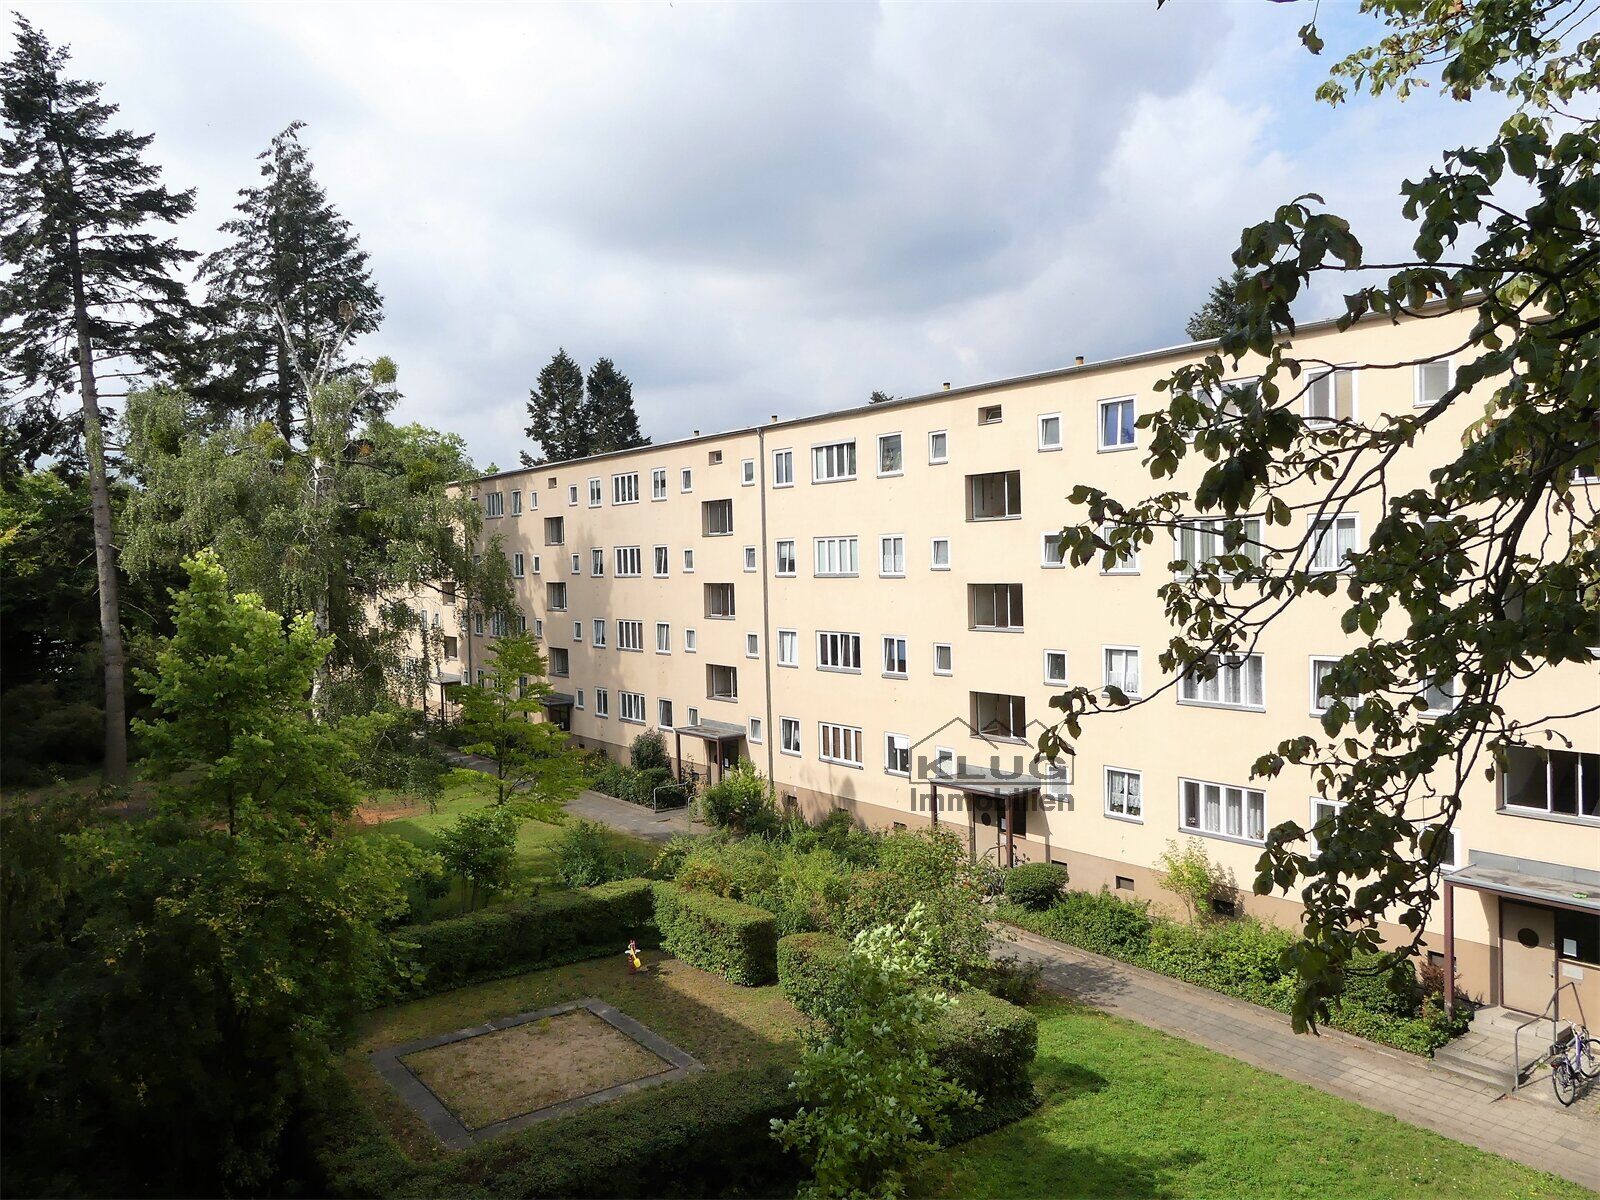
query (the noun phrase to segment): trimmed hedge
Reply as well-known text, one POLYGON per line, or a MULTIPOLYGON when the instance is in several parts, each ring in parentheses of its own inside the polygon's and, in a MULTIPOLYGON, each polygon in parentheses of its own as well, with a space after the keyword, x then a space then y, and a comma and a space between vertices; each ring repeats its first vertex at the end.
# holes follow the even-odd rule
POLYGON ((1003 886, 1006 899, 1036 911, 1045 909, 1060 898, 1068 881, 1068 871, 1062 865, 1046 862, 1020 864, 1007 872, 1003 886))
POLYGON ((770 983, 777 978, 776 953, 777 940, 774 916, 764 909, 709 894, 689 891, 672 882, 654 883, 655 919, 665 950, 692 965, 717 973, 733 983, 751 987, 770 983))
POLYGON ((622 952, 630 939, 637 938, 643 946, 654 942, 652 897, 648 880, 628 878, 581 890, 551 893, 520 904, 404 928, 398 934, 417 945, 415 956, 423 974, 406 990, 416 995, 436 992, 495 975, 527 971, 622 952))
POLYGON ((842 1004, 842 965, 850 953, 849 944, 833 934, 805 932, 786 936, 777 942, 777 976, 783 993, 797 1009, 808 1016, 819 1019, 842 1004))
POLYGON ((1031 1012, 984 992, 975 990, 957 993, 949 1010, 943 1016, 932 1058, 956 1082, 976 1093, 980 1099, 978 1107, 954 1111, 945 1144, 955 1144, 995 1130, 1024 1117, 1038 1106, 1040 1099, 1032 1083, 1031 1068, 1037 1052, 1037 1021, 1031 1012))
POLYGON ((790 1195, 804 1172, 801 1163, 771 1140, 770 1121, 795 1114, 786 1067, 769 1066, 703 1074, 558 1118, 428 1163, 413 1162, 369 1109, 344 1073, 336 1072, 310 1100, 305 1127, 320 1194, 350 1197, 585 1197, 790 1195))

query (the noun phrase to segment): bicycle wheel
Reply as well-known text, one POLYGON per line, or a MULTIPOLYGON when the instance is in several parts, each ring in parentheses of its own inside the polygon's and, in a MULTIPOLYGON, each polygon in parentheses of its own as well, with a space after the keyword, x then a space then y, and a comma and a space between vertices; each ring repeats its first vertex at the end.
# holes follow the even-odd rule
POLYGON ((1579 1049, 1578 1058, 1578 1069, 1585 1078, 1591 1079, 1600 1078, 1600 1038, 1585 1036, 1579 1049))
POLYGON ((1571 1066, 1565 1058, 1560 1058, 1553 1064, 1552 1075, 1552 1082, 1557 1099, 1564 1106, 1570 1106, 1577 1097, 1578 1083, 1571 1066))

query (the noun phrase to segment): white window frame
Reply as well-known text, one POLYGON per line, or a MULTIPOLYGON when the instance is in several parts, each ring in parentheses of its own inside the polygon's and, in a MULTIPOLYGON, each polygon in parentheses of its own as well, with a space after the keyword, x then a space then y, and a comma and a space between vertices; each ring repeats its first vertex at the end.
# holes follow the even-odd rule
POLYGON ((617 619, 617 649, 622 652, 643 653, 643 621, 635 619, 617 619))
MULTIPOLYGON (((1120 576, 1135 576, 1140 575, 1139 552, 1136 546, 1132 553, 1123 558, 1116 560, 1116 564, 1110 568, 1104 566, 1104 551, 1099 556, 1101 563, 1099 573, 1103 576, 1113 577, 1120 576)), ((1101 536, 1109 541, 1108 534, 1112 527, 1110 523, 1103 523, 1100 529, 1101 536)))
POLYGON ((891 478, 901 476, 905 473, 905 450, 903 433, 898 431, 876 435, 876 449, 875 470, 878 478, 891 478), (884 443, 890 439, 897 439, 899 443, 899 458, 900 464, 897 469, 889 470, 883 470, 884 443))
POLYGON ((1102 678, 1102 687, 1119 686, 1126 696, 1133 698, 1142 695, 1142 656, 1141 647, 1127 644, 1103 644, 1101 648, 1102 678), (1131 660, 1138 675, 1138 686, 1132 690, 1113 684, 1110 657, 1112 653, 1131 656, 1131 660))
POLYGON ((485 493, 485 518, 501 518, 504 514, 504 496, 502 492, 494 491, 485 493))
POLYGON ((525 558, 524 554, 520 552, 515 552, 512 557, 513 569, 513 577, 518 578, 525 578, 525 558))
POLYGON ((607 646, 607 628, 608 622, 603 618, 593 618, 592 623, 593 636, 590 643, 597 648, 603 648, 607 646))
POLYGON ((669 731, 675 729, 675 714, 673 710, 673 701, 666 697, 658 697, 657 722, 658 728, 669 731))
POLYGON ((1054 649, 1046 648, 1043 652, 1043 682, 1049 686, 1065 686, 1068 682, 1069 661, 1067 652, 1063 649, 1054 649), (1051 657, 1059 654, 1061 662, 1061 673, 1059 677, 1052 677, 1050 669, 1051 657))
POLYGON ((930 538, 930 570, 937 571, 951 571, 951 540, 947 535, 930 538), (944 548, 944 562, 940 564, 938 552, 941 543, 944 548))
POLYGON ((909 639, 901 635, 884 635, 882 642, 882 674, 884 678, 904 679, 909 677, 909 639), (895 669, 895 663, 899 663, 899 669, 895 669))
POLYGON ((932 673, 937 676, 953 676, 953 643, 933 643, 932 673), (940 650, 945 651, 950 664, 944 668, 939 667, 940 650))
POLYGON ((930 465, 943 465, 949 463, 948 429, 939 429, 929 431, 928 438, 928 461, 930 465), (943 454, 935 450, 935 441, 938 437, 943 439, 943 454))
POLYGON ((910 738, 906 735, 887 731, 884 736, 884 773, 909 779, 911 772, 910 738), (903 756, 904 766, 899 765, 903 756))
POLYGON ((1267 820, 1265 791, 1259 789, 1184 776, 1179 776, 1178 830, 1187 834, 1257 846, 1264 845, 1266 832, 1270 827, 1267 820), (1236 834, 1227 831, 1229 792, 1240 792, 1239 827, 1243 832, 1236 834), (1206 825, 1207 805, 1205 791, 1206 787, 1219 789, 1217 804, 1218 827, 1214 829, 1206 825), (1257 837, 1249 834, 1251 797, 1259 798, 1261 835, 1257 837), (1192 786, 1197 789, 1196 823, 1192 825, 1187 822, 1187 789, 1192 786))
POLYGON ((1187 671, 1180 680, 1177 693, 1179 705, 1259 712, 1266 709, 1266 676, 1264 656, 1259 653, 1229 656, 1241 660, 1237 663, 1223 665, 1206 681, 1187 671), (1233 672, 1239 678, 1241 696, 1250 677, 1244 668, 1252 659, 1259 664, 1260 697, 1258 702, 1241 701, 1237 703, 1222 699, 1228 672, 1233 672), (1209 698, 1202 693, 1208 689, 1214 689, 1216 698, 1209 698))
POLYGON ((1060 548, 1061 530, 1045 531, 1041 534, 1041 557, 1040 564, 1043 569, 1064 569, 1067 565, 1064 553, 1060 548), (1052 560, 1051 551, 1052 545, 1056 546, 1056 557, 1052 560))
POLYGON ((741 486, 754 486, 756 482, 755 463, 754 458, 746 458, 741 460, 741 476, 740 480, 741 486))
POLYGON ((683 549, 682 554, 683 563, 682 572, 687 574, 694 573, 695 569, 694 560, 694 549, 690 547, 683 549))
POLYGON ((811 481, 812 485, 851 481, 857 478, 858 465, 856 439, 850 438, 822 443, 814 443, 811 447, 811 481), (845 455, 848 448, 849 471, 832 471, 833 459, 838 457, 842 468, 845 455), (819 465, 825 469, 819 471, 819 465))
POLYGON ((1037 421, 1037 448, 1039 452, 1050 452, 1061 451, 1064 445, 1063 438, 1063 421, 1061 412, 1039 414, 1037 421), (1055 439, 1053 443, 1046 440, 1046 424, 1049 420, 1055 422, 1055 439))
POLYGON ((1445 373, 1445 390, 1448 391, 1454 384, 1453 358, 1446 356, 1429 362, 1416 364, 1413 373, 1413 408, 1426 408, 1437 402, 1437 398, 1431 400, 1426 398, 1425 382, 1427 368, 1431 366, 1442 367, 1445 373))
POLYGON ((651 476, 652 502, 666 501, 668 492, 668 481, 666 468, 652 468, 651 476))
POLYGON ((623 723, 645 725, 646 721, 647 704, 644 694, 625 690, 619 690, 619 721, 623 723))
POLYGON ((1348 524, 1351 531, 1349 553, 1361 552, 1361 524, 1359 513, 1342 512, 1318 518, 1315 514, 1308 515, 1308 549, 1307 570, 1318 573, 1335 574, 1348 573, 1351 569, 1348 557, 1341 558, 1335 566, 1319 565, 1322 549, 1332 535, 1333 554, 1338 554, 1338 529, 1341 524, 1348 524))
POLYGON ((793 756, 799 756, 803 753, 801 723, 797 717, 780 716, 780 740, 779 747, 780 753, 793 756))
POLYGON ((777 488, 787 488, 795 486, 793 451, 792 446, 772 450, 772 470, 773 478, 772 487, 777 488))
POLYGON ((1306 831, 1308 848, 1313 856, 1322 852, 1315 833, 1315 828, 1323 818, 1319 813, 1319 809, 1330 809, 1328 816, 1337 824, 1338 813, 1345 808, 1346 802, 1328 799, 1314 795, 1309 801, 1309 817, 1306 831))
POLYGON ((683 632, 683 648, 685 653, 697 653, 698 648, 697 643, 697 632, 695 628, 691 627, 686 627, 683 632))
POLYGON ((880 534, 879 573, 880 578, 903 578, 906 574, 906 539, 904 534, 880 534))
POLYGON ((692 468, 682 468, 680 471, 680 494, 689 494, 693 492, 693 479, 692 468))
POLYGON ((748 728, 747 739, 751 744, 763 744, 764 740, 763 720, 758 716, 752 716, 748 719, 747 730, 748 728))
POLYGON ((510 494, 511 503, 510 506, 510 515, 515 516, 521 515, 523 510, 522 491, 519 489, 511 489, 510 494))
POLYGON ((1108 444, 1105 440, 1106 425, 1105 420, 1105 411, 1108 406, 1128 404, 1132 406, 1135 423, 1138 417, 1137 399, 1133 396, 1117 396, 1098 400, 1096 408, 1096 444, 1098 453, 1115 453, 1138 449, 1138 437, 1136 424, 1132 431, 1132 440, 1127 442, 1120 441, 1120 421, 1118 425, 1119 438, 1117 442, 1108 444))
POLYGON ((671 654, 671 626, 669 622, 655 622, 656 654, 671 654))
POLYGON ((612 482, 612 502, 613 506, 635 504, 640 502, 639 472, 628 472, 614 473, 611 478, 612 482))
POLYGON ((574 643, 583 643, 583 623, 581 619, 572 621, 572 639, 574 643))
POLYGON ((831 722, 819 721, 819 759, 830 764, 858 769, 862 769, 862 728, 831 722), (837 746, 836 752, 831 754, 826 751, 832 742, 837 746), (853 749, 855 755, 853 759, 846 756, 853 749))
POLYGON ((859 537, 855 535, 841 535, 837 536, 813 538, 813 575, 817 578, 854 578, 859 576, 859 537), (841 564, 847 556, 849 560, 849 569, 824 571, 820 568, 825 558, 833 561, 835 565, 841 564), (825 552, 824 545, 830 547, 825 552))
POLYGON ((743 570, 748 573, 758 571, 757 547, 752 545, 743 546, 743 570))
POLYGON ((776 539, 774 550, 774 576, 780 578, 797 578, 798 568, 797 544, 794 538, 776 539), (783 569, 785 557, 784 546, 788 546, 788 570, 783 569))
POLYGON ((780 667, 798 668, 798 629, 779 628, 777 632, 777 654, 776 665, 780 667))
POLYGON ((1137 824, 1144 824, 1142 771, 1106 764, 1103 769, 1103 814, 1106 818, 1137 824), (1123 811, 1117 812, 1113 805, 1113 775, 1120 776, 1136 785, 1137 795, 1137 812, 1130 812, 1128 800, 1130 794, 1126 781, 1122 787, 1123 811))
POLYGON ((576 483, 568 485, 568 502, 569 506, 577 506, 579 503, 579 487, 576 483))
POLYGON ((652 545, 652 574, 654 578, 667 578, 670 571, 670 553, 668 545, 652 545))
POLYGON ((1331 368, 1309 372, 1302 400, 1302 413, 1307 424, 1313 428, 1325 428, 1336 424, 1340 418, 1312 414, 1314 389, 1325 380, 1333 380, 1335 391, 1330 401, 1336 398, 1336 377, 1342 373, 1348 375, 1350 380, 1350 416, 1346 419, 1352 423, 1359 420, 1359 382, 1360 372, 1354 364, 1340 364, 1331 368))
POLYGON ((591 560, 590 569, 590 577, 603 577, 605 573, 604 558, 604 548, 591 548, 590 553, 591 560))
POLYGON ((606 687, 594 687, 594 712, 596 717, 602 719, 609 719, 609 693, 606 687))
POLYGON ((585 690, 582 688, 576 688, 574 695, 574 706, 576 710, 584 711, 586 707, 585 698, 585 690))
MULTIPOLYGON (((1172 529, 1172 561, 1188 564, 1193 568, 1202 566, 1226 554, 1243 554, 1258 566, 1264 554, 1265 528, 1264 517, 1247 514, 1229 518, 1183 518, 1172 529), (1245 541, 1230 550, 1226 545, 1226 526, 1236 520, 1242 527, 1245 541), (1183 535, 1187 531, 1194 534, 1196 559, 1190 559, 1182 550, 1183 535)), ((1185 578, 1193 572, 1180 567, 1175 576, 1185 578)), ((1234 578, 1233 572, 1220 572, 1225 578, 1234 578)))
POLYGON ((759 634, 755 632, 745 632, 745 658, 750 659, 759 659, 760 655, 759 640, 759 634))
POLYGON ((816 634, 816 667, 820 671, 861 674, 861 634, 844 631, 818 630, 816 634), (854 665, 836 665, 848 662, 853 657, 854 665))
POLYGON ((604 498, 603 478, 599 477, 591 477, 587 480, 588 490, 587 508, 598 508, 602 506, 604 498))
POLYGON ((1308 657, 1308 671, 1309 709, 1310 715, 1319 718, 1329 710, 1336 697, 1329 697, 1325 702, 1319 699, 1318 684, 1318 666, 1323 665, 1334 665, 1341 661, 1340 656, 1312 655, 1308 657))
POLYGON ((581 554, 575 551, 571 553, 569 563, 570 569, 569 574, 576 577, 582 577, 582 569, 581 554))

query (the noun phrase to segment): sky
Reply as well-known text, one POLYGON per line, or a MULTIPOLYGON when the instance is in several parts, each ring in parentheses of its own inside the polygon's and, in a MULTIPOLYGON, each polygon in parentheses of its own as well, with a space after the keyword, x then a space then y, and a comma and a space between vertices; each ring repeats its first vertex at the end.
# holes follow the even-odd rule
MULTIPOLYGON (((320 181, 359 234, 386 303, 384 324, 357 351, 395 359, 404 396, 397 416, 460 433, 478 467, 514 465, 525 439, 527 389, 559 346, 585 366, 606 355, 630 378, 644 431, 658 441, 863 403, 876 388, 902 396, 1171 345, 1229 259, 1241 229, 1303 192, 1319 192, 1374 252, 1405 245, 1398 186, 1435 162, 1442 148, 1482 141, 1499 116, 1491 105, 1386 98, 1330 109, 1312 97, 1331 60, 1375 36, 1353 3, 1323 4, 1319 24, 1329 46, 1314 59, 1296 38, 1311 9, 1302 3, 1111 0, 1050 5, 786 4, 152 4, 23 2, 19 9, 54 42, 72 45, 74 73, 101 81, 124 126, 149 133, 169 186, 197 188, 197 211, 179 232, 185 246, 206 253, 272 135, 298 118, 320 181)), ((1311 295, 1303 319, 1337 312, 1335 294, 1311 295)))

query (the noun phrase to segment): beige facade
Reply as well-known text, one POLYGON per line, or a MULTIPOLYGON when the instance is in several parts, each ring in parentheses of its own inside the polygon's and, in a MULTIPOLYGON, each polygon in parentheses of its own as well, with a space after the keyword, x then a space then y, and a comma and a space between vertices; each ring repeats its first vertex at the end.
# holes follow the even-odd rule
MULTIPOLYGON (((1067 684, 1116 682, 1147 696, 1165 684, 1157 659, 1171 634, 1156 592, 1175 554, 1157 545, 1117 574, 1052 564, 1049 536, 1073 515, 1064 497, 1081 482, 1133 500, 1154 491, 1127 419, 1160 403, 1154 384, 1204 348, 1183 348, 469 481, 487 510, 485 528, 521 566, 521 603, 552 657, 552 686, 571 699, 570 730, 580 742, 618 752, 640 731, 659 727, 702 774, 713 743, 673 735, 690 724, 730 733, 721 753, 754 759, 783 799, 810 813, 843 806, 871 825, 929 823, 925 763, 941 751, 966 762, 968 776, 1030 756, 1026 741, 1055 715, 1047 701, 1067 684)), ((1248 911, 1292 922, 1293 901, 1248 896, 1264 831, 1287 819, 1312 824, 1314 790, 1303 775, 1251 782, 1251 763, 1286 736, 1315 732, 1314 659, 1342 653, 1341 597, 1303 600, 1266 632, 1258 663, 1188 699, 1175 687, 1137 708, 1088 720, 1068 778, 1043 781, 1045 803, 1016 815, 1006 838, 1002 805, 941 811, 981 857, 1063 861, 1076 887, 1112 887, 1162 901, 1153 867, 1166 842, 1196 835, 1238 882, 1248 911)), ((1600 1015, 1599 923, 1582 892, 1600 897, 1600 718, 1591 713, 1561 727, 1575 753, 1529 765, 1508 782, 1473 778, 1455 831, 1456 864, 1494 863, 1513 883, 1453 888, 1456 953, 1469 993, 1526 1008, 1557 979, 1574 981, 1590 1013, 1600 1015), (1578 900, 1534 907, 1561 915, 1530 949, 1516 878, 1545 879, 1553 868, 1578 900)), ((1305 329, 1297 353, 1330 362, 1407 364, 1356 372, 1332 390, 1360 421, 1409 410, 1435 379, 1415 363, 1462 341, 1468 316, 1305 329)), ((1542 674, 1534 694, 1507 698, 1541 714, 1580 711, 1596 702, 1600 675, 1590 666, 1542 674)), ((1427 433, 1439 455, 1408 455, 1392 489, 1418 484, 1460 435, 1471 400, 1456 427, 1427 433)), ((472 679, 492 638, 465 629, 454 669, 472 679)), ((1375 495, 1338 535, 1359 546, 1378 515, 1375 495)), ((1429 925, 1430 949, 1442 950, 1444 912, 1437 904, 1429 925)), ((1191 464, 1172 486, 1189 487, 1199 470, 1191 464)))

